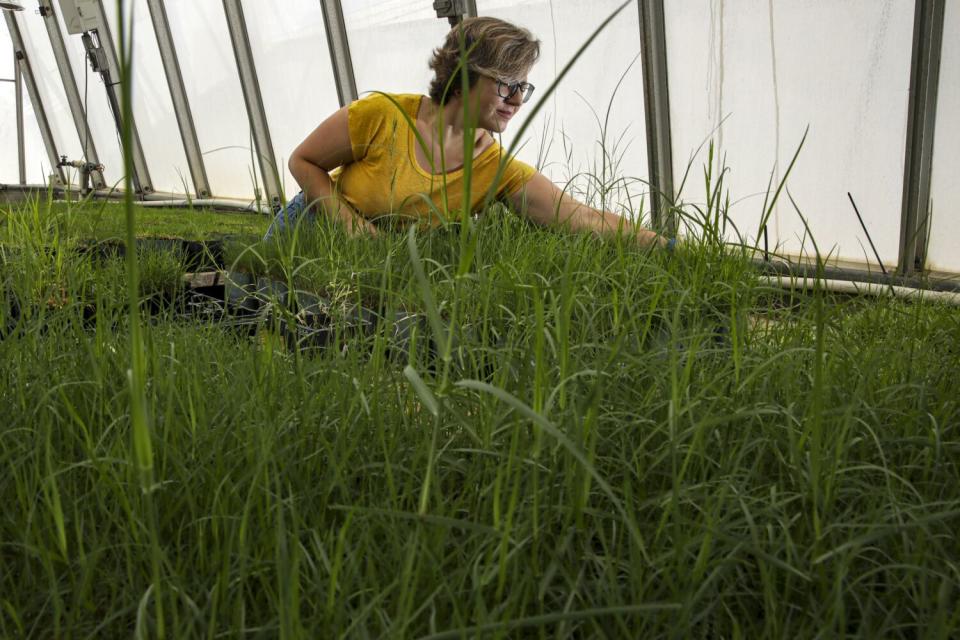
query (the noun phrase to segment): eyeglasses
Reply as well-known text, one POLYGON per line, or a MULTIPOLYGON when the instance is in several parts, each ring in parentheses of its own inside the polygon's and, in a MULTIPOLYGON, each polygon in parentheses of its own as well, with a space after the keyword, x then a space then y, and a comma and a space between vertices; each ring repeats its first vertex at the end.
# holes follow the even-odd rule
POLYGON ((518 82, 508 83, 497 78, 490 78, 497 81, 498 95, 505 100, 509 100, 519 91, 521 95, 522 103, 528 102, 535 90, 535 86, 527 82, 518 82))

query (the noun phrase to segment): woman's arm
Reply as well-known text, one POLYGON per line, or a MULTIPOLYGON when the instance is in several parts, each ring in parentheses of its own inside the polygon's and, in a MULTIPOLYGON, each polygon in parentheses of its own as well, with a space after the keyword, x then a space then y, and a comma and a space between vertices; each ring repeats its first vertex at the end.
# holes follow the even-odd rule
POLYGON ((335 194, 329 172, 338 167, 355 161, 349 133, 348 116, 348 107, 344 107, 333 114, 317 127, 293 152, 288 163, 289 170, 304 192, 307 204, 316 206, 326 215, 341 222, 350 233, 368 232, 375 235, 376 231, 372 224, 357 213, 354 209, 335 194))
POLYGON ((568 225, 572 231, 591 231, 605 237, 615 237, 619 232, 628 237, 632 236, 640 245, 647 246, 656 244, 667 246, 667 239, 614 213, 595 209, 582 203, 565 193, 546 177, 538 172, 518 191, 508 198, 516 210, 523 213, 534 222, 546 226, 557 226, 568 225))

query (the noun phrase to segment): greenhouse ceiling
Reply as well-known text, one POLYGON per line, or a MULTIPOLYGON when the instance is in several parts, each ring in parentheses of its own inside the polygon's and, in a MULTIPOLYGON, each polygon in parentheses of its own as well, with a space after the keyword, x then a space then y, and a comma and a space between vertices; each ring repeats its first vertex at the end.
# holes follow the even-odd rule
POLYGON ((289 153, 326 115, 369 91, 425 91, 430 73, 425 59, 460 15, 493 15, 523 25, 542 39, 543 53, 529 80, 546 88, 562 75, 555 91, 538 93, 542 104, 525 135, 517 155, 586 197, 601 195, 620 208, 682 226, 655 193, 695 216, 706 200, 704 172, 724 176, 721 197, 730 198, 728 235, 752 238, 789 256, 811 252, 810 234, 834 263, 865 268, 956 275, 960 270, 960 185, 953 179, 960 165, 960 3, 937 0, 861 0, 839 1, 707 0, 700 2, 589 0, 285 0, 279 4, 248 0, 123 0, 122 9, 108 0, 20 0, 2 3, 6 30, 0 29, 0 94, 0 188, 12 193, 82 183, 104 192, 122 183, 123 160, 119 143, 118 37, 121 11, 128 27, 133 58, 133 183, 142 199, 193 199, 255 203, 254 208, 274 207, 297 186, 285 166, 289 153), (620 10, 579 58, 576 53, 602 22, 620 10), (767 205, 780 182, 787 185, 774 207, 767 205))

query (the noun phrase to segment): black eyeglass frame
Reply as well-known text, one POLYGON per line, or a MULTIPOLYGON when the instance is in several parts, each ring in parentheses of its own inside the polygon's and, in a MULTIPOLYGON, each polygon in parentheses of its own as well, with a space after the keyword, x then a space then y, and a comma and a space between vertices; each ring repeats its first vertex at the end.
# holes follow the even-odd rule
POLYGON ((497 82, 497 88, 498 94, 503 100, 508 100, 514 96, 519 90, 521 93, 522 103, 528 102, 535 90, 535 85, 524 81, 509 83, 498 78, 490 76, 487 77, 497 82), (507 94, 503 93, 506 87, 507 94))

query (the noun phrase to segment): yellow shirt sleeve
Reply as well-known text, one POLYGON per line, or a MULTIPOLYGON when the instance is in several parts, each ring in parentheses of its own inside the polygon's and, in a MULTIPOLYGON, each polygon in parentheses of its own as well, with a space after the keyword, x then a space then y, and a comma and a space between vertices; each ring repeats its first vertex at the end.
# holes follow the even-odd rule
POLYGON ((537 172, 533 167, 511 156, 509 157, 498 187, 497 192, 497 196, 511 196, 518 192, 537 172))
POLYGON ((384 125, 388 108, 392 108, 392 103, 384 96, 376 93, 350 103, 348 110, 348 128, 353 155, 355 160, 360 160, 375 146, 377 136, 384 125))

